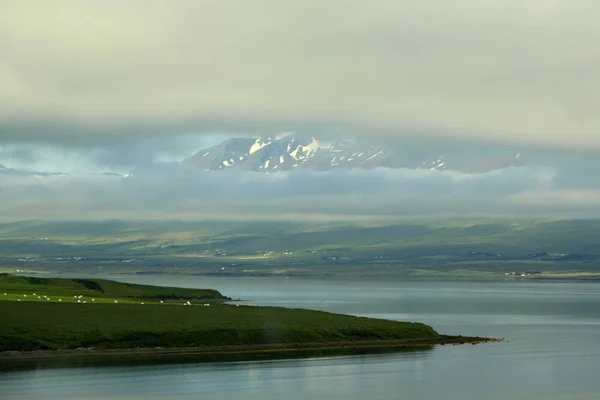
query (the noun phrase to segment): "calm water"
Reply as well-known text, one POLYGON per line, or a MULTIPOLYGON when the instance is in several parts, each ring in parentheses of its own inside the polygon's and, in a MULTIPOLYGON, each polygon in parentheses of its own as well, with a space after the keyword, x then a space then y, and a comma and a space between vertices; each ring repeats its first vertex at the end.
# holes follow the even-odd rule
POLYGON ((122 281, 192 287, 209 287, 218 289, 230 297, 248 299, 253 304, 308 308, 383 318, 426 322, 442 333, 504 337, 508 342, 471 346, 448 346, 415 352, 367 356, 323 357, 316 359, 219 363, 183 363, 151 365, 42 369, 0 373, 0 396, 1 400, 22 399, 267 399, 393 399, 600 399, 600 283, 585 283, 509 281, 505 282, 413 281, 409 282, 262 278, 217 278, 119 277, 122 281))

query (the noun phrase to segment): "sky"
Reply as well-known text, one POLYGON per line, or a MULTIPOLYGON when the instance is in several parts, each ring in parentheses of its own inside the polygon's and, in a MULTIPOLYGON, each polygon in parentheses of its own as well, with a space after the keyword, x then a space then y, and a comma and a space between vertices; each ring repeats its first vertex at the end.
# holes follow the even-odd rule
POLYGON ((72 178, 0 177, 0 200, 11 207, 13 217, 67 215, 76 208, 85 216, 92 207, 99 215, 144 215, 186 210, 214 215, 231 212, 217 194, 228 190, 232 198, 248 197, 263 214, 277 208, 307 214, 306 203, 314 203, 313 215, 350 214, 470 213, 597 215, 600 186, 594 183, 594 169, 600 170, 600 91, 600 3, 593 0, 501 0, 489 3, 476 0, 417 1, 393 0, 236 0, 128 0, 0 0, 0 166, 31 171, 60 170, 72 178), (243 183, 259 179, 253 176, 231 177, 224 183, 178 170, 169 172, 189 180, 173 188, 170 202, 162 201, 158 180, 139 182, 135 189, 94 174, 176 162, 229 136, 270 135, 284 131, 363 139, 399 146, 471 148, 476 152, 479 146, 516 149, 540 155, 540 162, 516 173, 510 170, 475 176, 412 176, 410 170, 390 176, 389 171, 313 177, 287 176, 274 183, 263 177, 254 190, 243 183), (299 178, 305 186, 318 188, 309 200, 288 200, 299 178), (414 191, 410 202, 404 190, 386 191, 375 183, 414 191), (356 180, 334 193, 330 182, 356 180), (186 191, 190 185, 207 186, 201 193, 186 191), (21 202, 22 196, 41 197, 21 202), (357 191, 369 182, 371 190, 357 191))

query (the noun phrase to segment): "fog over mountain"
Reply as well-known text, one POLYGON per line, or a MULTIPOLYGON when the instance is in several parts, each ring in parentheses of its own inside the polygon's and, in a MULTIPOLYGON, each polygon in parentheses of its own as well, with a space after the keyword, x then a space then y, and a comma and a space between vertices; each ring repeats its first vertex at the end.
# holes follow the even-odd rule
POLYGON ((0 0, 0 218, 342 218, 503 215, 600 216, 600 184, 595 176, 600 169, 600 50, 599 2, 591 0, 505 0, 493 3, 474 0, 421 1, 395 0, 350 1, 340 0, 171 1, 0 0))
POLYGON ((566 152, 517 151, 513 149, 464 143, 443 148, 415 143, 410 148, 345 139, 338 143, 333 137, 320 141, 314 136, 300 138, 288 133, 261 137, 224 137, 220 135, 193 140, 188 134, 173 140, 156 140, 121 147, 73 148, 26 144, 6 146, 0 152, 0 196, 4 211, 2 219, 55 218, 81 218, 92 219, 115 218, 185 218, 316 219, 509 216, 514 215, 577 217, 600 216, 600 186, 593 172, 600 170, 598 159, 566 152))
POLYGON ((405 169, 451 170, 467 172, 483 172, 513 166, 522 166, 526 163, 520 152, 495 149, 491 154, 481 154, 477 152, 467 154, 447 149, 442 152, 446 155, 436 155, 435 149, 423 149, 420 154, 404 149, 396 149, 370 143, 363 140, 336 140, 322 141, 314 136, 304 136, 287 133, 272 137, 232 138, 211 147, 203 149, 182 162, 205 171, 229 169, 238 169, 259 172, 275 172, 299 170, 323 171, 340 170, 373 169, 378 168, 405 169))

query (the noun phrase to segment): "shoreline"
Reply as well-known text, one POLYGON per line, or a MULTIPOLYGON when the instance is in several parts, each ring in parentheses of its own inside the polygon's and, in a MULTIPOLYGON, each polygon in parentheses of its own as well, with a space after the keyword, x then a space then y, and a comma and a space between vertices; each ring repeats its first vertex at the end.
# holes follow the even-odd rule
MULTIPOLYGON (((434 270, 430 274, 411 274, 401 273, 385 275, 358 274, 354 275, 334 274, 317 274, 307 271, 301 274, 295 273, 286 274, 266 272, 237 274, 233 273, 209 272, 184 272, 178 273, 166 272, 140 271, 100 273, 96 272, 88 273, 81 272, 77 273, 62 271, 28 271, 14 275, 30 277, 77 277, 84 276, 92 278, 98 276, 102 279, 120 277, 166 276, 175 277, 233 278, 270 278, 279 279, 287 277, 297 279, 307 278, 312 279, 341 279, 354 280, 366 278, 376 280, 386 279, 392 277, 396 278, 400 277, 407 280, 416 281, 446 280, 451 281, 489 281, 493 282, 508 281, 577 282, 595 282, 600 281, 600 270, 591 272, 573 271, 562 271, 556 272, 546 271, 539 274, 524 277, 518 276, 506 276, 504 271, 500 272, 473 270, 474 274, 462 274, 451 271, 434 270)), ((220 301, 236 301, 224 299, 220 301)))
POLYGON ((92 349, 46 350, 24 351, 8 351, 0 352, 0 361, 15 360, 42 360, 78 357, 109 358, 169 357, 182 356, 190 356, 259 354, 299 352, 310 350, 342 350, 347 349, 358 350, 381 349, 394 349, 428 347, 439 345, 450 345, 475 344, 495 342, 503 342, 503 339, 475 337, 449 336, 444 335, 437 338, 415 339, 383 340, 355 341, 304 343, 282 343, 247 345, 235 345, 196 347, 170 348, 137 348, 115 349, 92 349))

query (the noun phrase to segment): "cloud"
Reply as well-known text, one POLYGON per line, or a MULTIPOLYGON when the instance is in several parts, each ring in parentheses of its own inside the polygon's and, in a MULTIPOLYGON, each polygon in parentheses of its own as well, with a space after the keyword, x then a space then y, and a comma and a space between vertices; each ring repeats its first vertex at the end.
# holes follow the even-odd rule
POLYGON ((153 136, 145 138, 123 138, 119 143, 90 146, 67 146, 51 145, 35 142, 18 142, 0 147, 0 164, 7 168, 17 169, 30 172, 56 172, 77 175, 89 173, 101 173, 106 172, 125 173, 137 166, 151 165, 157 163, 179 162, 203 148, 211 146, 223 140, 223 136, 217 134, 195 135, 186 134, 169 137, 159 137, 153 136))
POLYGON ((312 173, 299 171, 269 174, 227 171, 201 172, 179 164, 162 164, 136 169, 131 178, 101 175, 37 177, 0 174, 0 201, 3 205, 3 219, 138 219, 142 218, 163 219, 175 218, 196 219, 333 219, 430 217, 524 216, 600 216, 600 184, 593 189, 568 189, 555 186, 555 170, 538 167, 507 168, 486 173, 474 174, 444 171, 379 169, 367 171, 312 173))
POLYGON ((290 130, 324 130, 394 138, 411 135, 593 151, 600 151, 600 54, 598 50, 600 2, 589 0, 506 0, 491 3, 474 0, 423 1, 393 0, 354 1, 350 0, 240 1, 151 0, 147 1, 5 0, 0 3, 0 143, 23 141, 112 145, 126 138, 179 134, 185 132, 245 132, 290 130))

